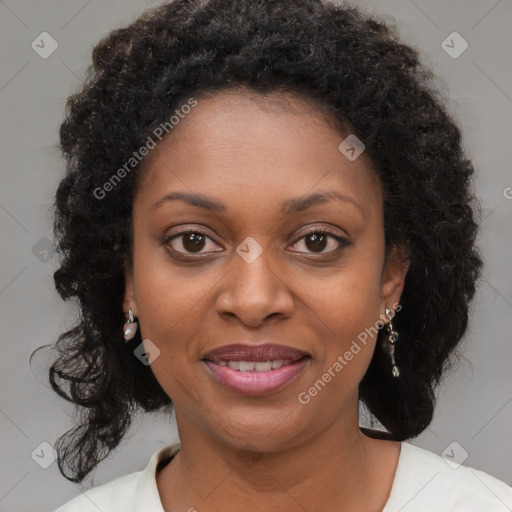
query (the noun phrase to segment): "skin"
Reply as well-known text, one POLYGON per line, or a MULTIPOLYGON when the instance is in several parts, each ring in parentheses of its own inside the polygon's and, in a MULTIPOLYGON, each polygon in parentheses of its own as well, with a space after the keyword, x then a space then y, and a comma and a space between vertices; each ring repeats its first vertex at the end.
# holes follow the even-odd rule
POLYGON ((244 89, 199 97, 198 104, 148 156, 133 204, 133 262, 126 266, 125 313, 131 308, 139 323, 143 340, 151 340, 161 351, 150 367, 163 389, 173 399, 182 449, 157 475, 157 485, 165 511, 239 511, 250 505, 251 511, 381 511, 389 496, 399 456, 400 443, 368 438, 359 430, 358 389, 375 349, 376 337, 369 337, 361 351, 306 405, 299 402, 298 394, 308 390, 364 330, 385 318, 385 308, 399 303, 408 266, 393 247, 385 258, 382 189, 365 153, 350 162, 337 148, 347 134, 341 134, 327 114, 305 98, 274 93, 264 98, 244 89), (214 380, 201 360, 209 349, 243 341, 254 344, 273 342, 304 350, 312 356, 305 370, 284 388, 264 396, 250 397, 232 392, 214 380), (152 208, 163 195, 175 191, 205 194, 225 204, 225 212, 212 212, 176 199, 152 208), (284 201, 322 191, 338 192, 351 200, 329 200, 297 213, 285 214, 280 209, 284 201), (350 243, 344 246, 331 236, 317 252, 305 230, 324 227, 350 243), (264 250, 256 260, 248 264, 235 250, 250 235, 264 250), (167 237, 196 229, 206 230, 207 236, 194 254, 180 236, 166 243, 167 237), (190 263, 173 255, 171 248, 189 257, 190 263))

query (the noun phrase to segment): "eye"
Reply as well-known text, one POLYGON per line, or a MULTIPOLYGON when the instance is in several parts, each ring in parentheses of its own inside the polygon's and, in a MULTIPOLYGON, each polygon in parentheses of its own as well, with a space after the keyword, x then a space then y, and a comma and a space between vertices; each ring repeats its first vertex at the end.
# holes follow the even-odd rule
POLYGON ((213 247, 218 246, 205 232, 198 229, 185 231, 167 238, 164 243, 170 247, 175 252, 182 254, 202 254, 202 251, 206 246, 207 250, 203 253, 214 252, 218 251, 213 247), (208 250, 208 241, 212 242, 212 247, 208 250))
POLYGON ((308 250, 314 253, 334 253, 349 245, 349 242, 345 239, 324 228, 314 228, 303 235, 292 247, 303 245, 306 249, 306 251, 298 250, 298 252, 308 252, 308 250))
MULTIPOLYGON (((163 243, 173 252, 180 255, 206 254, 223 250, 207 233, 195 227, 193 230, 183 231, 166 238, 163 243)), ((308 231, 304 234, 291 246, 292 251, 310 253, 325 254, 334 253, 339 251, 350 244, 347 240, 324 228, 317 228, 308 231), (302 243, 306 250, 297 249, 302 243)))

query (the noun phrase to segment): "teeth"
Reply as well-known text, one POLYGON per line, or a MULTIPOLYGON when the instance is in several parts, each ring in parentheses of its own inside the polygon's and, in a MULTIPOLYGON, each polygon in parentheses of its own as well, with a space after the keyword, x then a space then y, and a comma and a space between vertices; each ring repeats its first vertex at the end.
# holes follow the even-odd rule
POLYGON ((239 361, 239 370, 242 371, 253 371, 255 368, 255 362, 239 361))
POLYGON ((275 360, 263 362, 247 361, 226 361, 222 360, 217 363, 221 366, 227 366, 233 370, 244 371, 253 371, 260 372, 269 371, 280 368, 294 363, 294 361, 286 360, 275 360))
POLYGON ((269 371, 272 369, 272 365, 271 361, 267 361, 269 362, 259 362, 255 363, 254 367, 255 371, 269 371))

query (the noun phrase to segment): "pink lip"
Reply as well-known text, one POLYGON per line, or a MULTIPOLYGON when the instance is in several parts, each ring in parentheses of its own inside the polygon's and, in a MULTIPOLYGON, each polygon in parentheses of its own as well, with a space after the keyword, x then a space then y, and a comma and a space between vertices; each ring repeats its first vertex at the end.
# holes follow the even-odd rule
POLYGON ((305 357, 292 364, 276 369, 262 372, 252 371, 242 371, 234 370, 227 366, 221 366, 209 360, 204 361, 210 372, 215 379, 231 390, 244 395, 263 395, 280 389, 296 378, 304 369, 311 358, 305 357))

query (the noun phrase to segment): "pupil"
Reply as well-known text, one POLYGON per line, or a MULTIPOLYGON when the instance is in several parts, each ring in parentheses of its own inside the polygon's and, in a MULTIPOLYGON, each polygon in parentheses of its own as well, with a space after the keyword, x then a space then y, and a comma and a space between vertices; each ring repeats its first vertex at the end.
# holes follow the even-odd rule
POLYGON ((196 233, 190 233, 185 235, 183 239, 183 244, 186 249, 192 252, 200 250, 204 247, 200 244, 204 244, 204 236, 200 234, 196 233))
POLYGON ((306 244, 309 250, 316 251, 321 252, 325 247, 326 235, 313 233, 306 238, 306 244), (309 243, 311 240, 312 244, 309 243))

